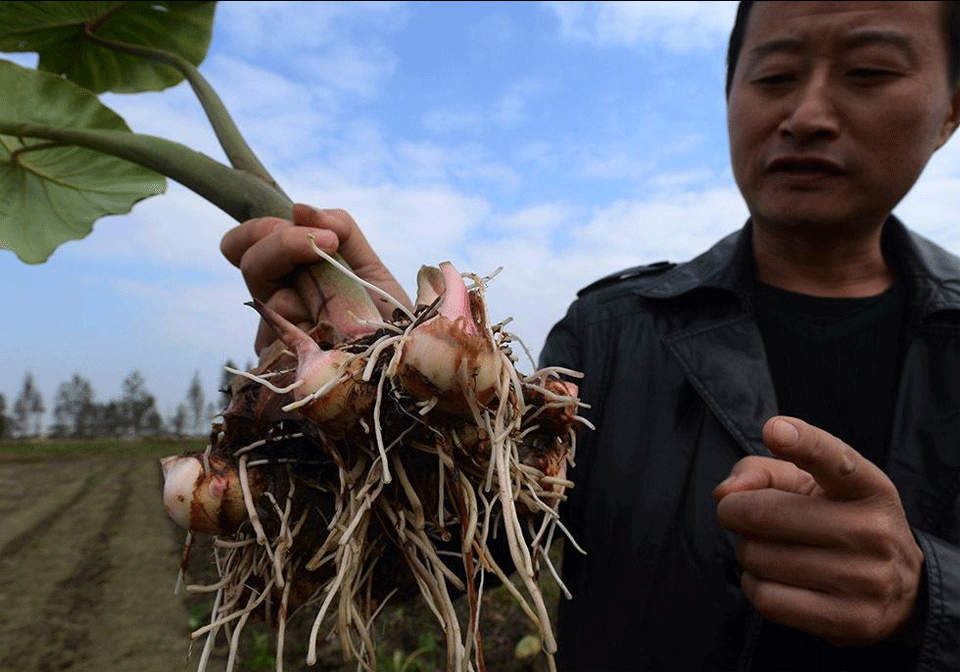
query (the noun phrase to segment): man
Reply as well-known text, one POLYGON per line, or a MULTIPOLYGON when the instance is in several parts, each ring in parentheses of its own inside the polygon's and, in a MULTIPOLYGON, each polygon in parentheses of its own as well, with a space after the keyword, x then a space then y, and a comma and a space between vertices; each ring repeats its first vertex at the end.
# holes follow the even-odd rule
MULTIPOLYGON (((563 570, 574 600, 562 604, 559 639, 562 670, 707 669, 960 669, 960 260, 906 230, 890 213, 960 122, 957 3, 923 2, 743 2, 731 39, 728 80, 729 138, 734 175, 751 214, 746 226, 689 263, 636 268, 586 287, 548 338, 541 360, 584 371, 580 392, 597 430, 582 434, 565 517, 587 555, 566 548, 563 570)), ((404 296, 345 213, 297 208, 294 227, 276 220, 256 220, 227 233, 223 253, 243 269, 253 294, 306 321, 295 295, 276 280, 312 258, 303 244, 305 227, 316 227, 359 270, 404 296)))

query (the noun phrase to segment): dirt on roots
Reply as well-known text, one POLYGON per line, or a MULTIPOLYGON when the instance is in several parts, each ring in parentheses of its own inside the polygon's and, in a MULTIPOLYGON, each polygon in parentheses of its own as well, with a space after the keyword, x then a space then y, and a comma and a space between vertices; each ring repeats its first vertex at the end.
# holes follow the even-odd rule
MULTIPOLYGON (((189 633, 207 621, 212 603, 211 594, 173 593, 185 535, 166 517, 161 500, 162 481, 157 456, 31 456, 27 450, 7 451, 0 447, 0 572, 0 672, 172 672, 196 670, 203 640, 190 644, 189 633)), ((431 612, 417 600, 391 609, 382 615, 376 632, 381 672, 443 672, 443 637, 431 612)), ((536 652, 535 629, 503 590, 485 591, 481 622, 487 670, 499 672, 545 672, 546 659, 536 652), (529 647, 526 655, 518 655, 517 645, 529 647)), ((355 664, 345 665, 334 641, 320 648, 320 660, 310 668, 304 663, 311 619, 309 613, 288 626, 283 670, 342 672, 356 669, 355 664)), ((259 622, 244 629, 242 658, 237 671, 276 670, 272 632, 259 622)), ((214 582, 209 539, 199 538, 192 551, 187 583, 214 582)), ((206 669, 211 672, 225 669, 227 647, 222 636, 206 669)), ((543 583, 551 604, 556 602, 556 590, 543 583)))

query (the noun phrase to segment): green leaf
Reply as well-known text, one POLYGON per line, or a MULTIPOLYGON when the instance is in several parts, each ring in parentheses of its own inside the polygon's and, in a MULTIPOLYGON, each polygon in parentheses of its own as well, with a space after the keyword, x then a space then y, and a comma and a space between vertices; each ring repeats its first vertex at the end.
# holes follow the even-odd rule
POLYGON ((0 1, 0 52, 39 52, 39 69, 59 74, 96 93, 107 91, 126 93, 163 90, 182 81, 183 77, 177 70, 141 56, 121 53, 97 44, 85 31, 89 29, 97 39, 161 50, 178 55, 196 66, 205 58, 211 40, 215 2, 158 1, 149 2, 24 2, 0 1))
MULTIPOLYGON (((42 263, 62 242, 82 238, 89 234, 98 218, 107 215, 128 213, 137 201, 165 191, 165 178, 140 166, 106 154, 74 146, 61 146, 42 140, 0 135, 0 248, 12 249, 26 263, 42 263)), ((106 130, 126 132, 131 131, 121 117, 99 102, 94 94, 55 75, 38 72, 0 59, 0 122, 19 121, 54 127, 106 130)))

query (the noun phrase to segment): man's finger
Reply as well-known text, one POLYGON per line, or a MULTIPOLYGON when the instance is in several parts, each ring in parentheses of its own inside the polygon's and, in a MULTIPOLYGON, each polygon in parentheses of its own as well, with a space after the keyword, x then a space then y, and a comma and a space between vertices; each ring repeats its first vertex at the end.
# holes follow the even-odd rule
POLYGON ((808 632, 826 639, 836 645, 866 644, 876 640, 876 634, 866 629, 857 616, 867 609, 847 596, 841 596, 760 579, 745 571, 741 578, 741 584, 745 595, 763 616, 772 621, 808 632))
POLYGON ((831 434, 798 419, 779 416, 768 420, 763 429, 764 442, 774 455, 795 465, 812 476, 827 498, 842 500, 860 499, 874 494, 881 489, 886 491, 889 481, 880 470, 850 446, 831 434))
POLYGON ((849 548, 851 543, 846 529, 851 525, 855 525, 857 512, 838 511, 837 507, 840 502, 820 497, 813 497, 771 488, 760 490, 733 492, 723 497, 717 504, 717 519, 722 527, 736 534, 751 538, 812 546, 849 548))
POLYGON ((251 295, 265 302, 279 288, 288 284, 291 273, 305 266, 322 261, 310 244, 311 235, 320 249, 335 250, 337 245, 336 235, 327 230, 288 226, 279 228, 252 244, 243 254, 239 265, 251 295))
POLYGON ((292 222, 276 217, 263 217, 244 222, 228 230, 221 240, 220 246, 221 252, 233 265, 239 267, 243 254, 256 242, 277 230, 284 227, 293 226, 292 222))
POLYGON ((713 497, 717 501, 732 493, 770 488, 800 494, 810 494, 816 484, 811 475, 790 462, 768 457, 748 456, 735 464, 728 477, 713 490, 713 497))

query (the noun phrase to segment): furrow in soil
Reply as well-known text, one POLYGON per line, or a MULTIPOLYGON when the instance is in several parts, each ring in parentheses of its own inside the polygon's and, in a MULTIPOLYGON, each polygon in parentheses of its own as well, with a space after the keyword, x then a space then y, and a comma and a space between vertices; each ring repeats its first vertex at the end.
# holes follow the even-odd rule
MULTIPOLYGON (((37 671, 98 669, 93 660, 102 644, 101 624, 112 607, 104 602, 109 583, 114 580, 117 560, 112 553, 112 540, 118 533, 133 499, 136 463, 131 461, 114 461, 101 470, 102 463, 89 462, 77 463, 91 469, 89 486, 83 488, 59 510, 46 516, 43 521, 18 537, 15 544, 8 544, 0 564, 0 612, 4 615, 0 621, 0 670, 37 671)), ((88 474, 78 473, 74 476, 82 481, 88 474)), ((153 502, 157 507, 158 496, 154 493, 153 502)), ((150 483, 156 488, 155 477, 150 483)))

